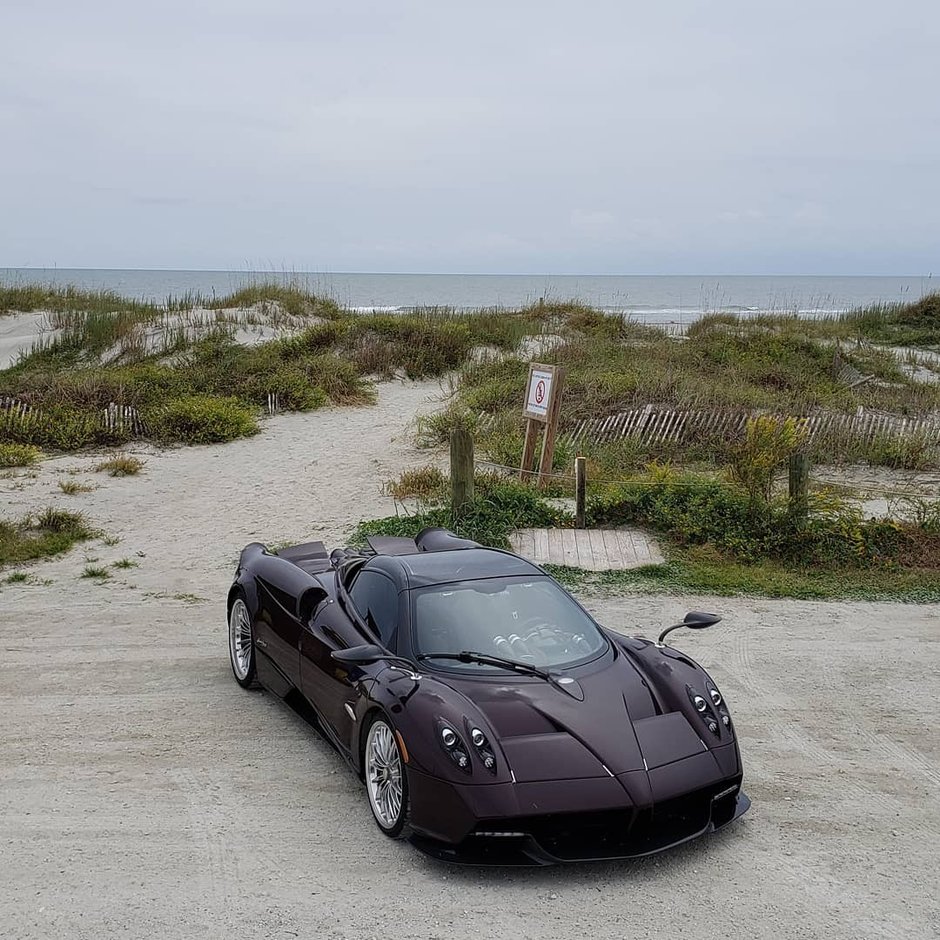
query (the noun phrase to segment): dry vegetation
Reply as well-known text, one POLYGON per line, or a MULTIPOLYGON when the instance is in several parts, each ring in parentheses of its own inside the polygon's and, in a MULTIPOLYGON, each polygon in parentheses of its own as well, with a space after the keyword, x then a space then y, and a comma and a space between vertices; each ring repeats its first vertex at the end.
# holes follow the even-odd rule
MULTIPOLYGON (((163 442, 211 443, 257 433, 263 409, 298 410, 371 401, 374 378, 452 376, 456 395, 450 409, 423 422, 420 437, 429 444, 443 441, 456 422, 474 427, 480 449, 498 463, 518 463, 522 440, 519 410, 531 345, 550 338, 536 356, 567 369, 563 432, 584 418, 610 415, 635 406, 724 409, 794 415, 876 413, 909 417, 940 412, 940 383, 917 381, 885 344, 902 343, 928 349, 940 336, 940 294, 911 304, 882 306, 822 320, 773 315, 745 318, 723 314, 706 315, 681 338, 575 303, 539 303, 523 309, 458 313, 444 308, 397 314, 356 314, 299 286, 258 283, 227 296, 170 298, 161 306, 124 299, 112 293, 30 286, 0 288, 0 310, 49 310, 52 332, 10 369, 0 372, 0 392, 34 408, 30 420, 0 420, 0 443, 68 450, 144 437, 163 442), (868 378, 853 388, 841 380, 833 359, 838 345, 840 362, 868 378), (105 408, 116 404, 117 420, 104 421, 105 408), (261 333, 244 332, 253 323, 261 333)), ((688 466, 727 465, 739 441, 705 434, 692 441, 641 443, 630 437, 606 444, 581 443, 595 476, 622 476, 658 459, 688 466)), ((887 434, 863 439, 847 434, 813 442, 813 457, 820 461, 853 461, 916 469, 937 463, 938 456, 928 440, 887 434)), ((563 435, 557 454, 557 466, 567 466, 573 454, 563 435)))

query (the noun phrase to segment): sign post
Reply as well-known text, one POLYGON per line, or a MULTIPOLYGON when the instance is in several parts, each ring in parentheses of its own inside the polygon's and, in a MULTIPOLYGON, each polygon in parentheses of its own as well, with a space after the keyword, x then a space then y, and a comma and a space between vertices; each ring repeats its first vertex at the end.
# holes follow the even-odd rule
POLYGON ((528 479, 532 474, 532 467, 540 424, 545 427, 538 470, 538 481, 540 485, 545 483, 551 471, 560 410, 561 389, 565 371, 559 367, 531 362, 528 377, 523 415, 527 420, 521 467, 521 478, 528 479))

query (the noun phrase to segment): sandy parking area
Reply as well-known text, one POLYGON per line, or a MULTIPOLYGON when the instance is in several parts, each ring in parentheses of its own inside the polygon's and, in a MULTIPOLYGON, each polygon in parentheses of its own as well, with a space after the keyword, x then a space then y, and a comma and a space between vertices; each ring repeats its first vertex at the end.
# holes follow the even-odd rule
POLYGON ((646 597, 588 599, 601 621, 624 631, 651 633, 692 607, 718 608, 727 621, 713 630, 675 638, 710 669, 734 708, 754 810, 733 830, 652 860, 543 870, 482 870, 445 867, 383 837, 371 821, 364 794, 331 750, 296 716, 265 693, 245 693, 230 679, 222 603, 237 549, 249 539, 340 538, 357 519, 392 509, 376 483, 427 458, 411 449, 404 429, 417 408, 430 407, 434 385, 392 384, 380 388, 380 406, 275 418, 259 438, 218 447, 148 453, 144 476, 117 480, 82 471, 74 477, 102 485, 92 493, 66 498, 55 487, 68 468, 93 466, 90 456, 46 461, 37 476, 0 481, 0 509, 6 516, 53 503, 85 509, 120 544, 88 546, 34 570, 52 584, 6 585, 0 595, 0 935, 12 938, 224 938, 673 938, 926 938, 940 935, 940 732, 940 607, 646 597), (126 556, 140 563, 102 585, 77 578, 88 555, 105 564, 126 556))

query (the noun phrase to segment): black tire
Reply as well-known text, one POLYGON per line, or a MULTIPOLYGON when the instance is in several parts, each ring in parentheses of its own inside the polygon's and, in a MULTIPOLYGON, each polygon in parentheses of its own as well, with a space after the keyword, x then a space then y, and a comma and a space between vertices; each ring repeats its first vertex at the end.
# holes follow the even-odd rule
MULTIPOLYGON (((410 835, 410 798, 406 765, 394 727, 385 715, 376 712, 364 730, 362 767, 367 796, 374 820, 382 833, 390 838, 403 839, 410 835), (375 755, 370 756, 374 734, 377 739, 380 735, 386 749, 391 746, 400 773, 399 777, 401 794, 397 812, 393 813, 388 812, 388 803, 384 804, 387 811, 382 811, 383 802, 377 797, 374 776, 375 767, 373 763, 375 755)), ((394 809, 394 799, 390 808, 394 809)))
POLYGON ((241 687, 247 689, 253 686, 256 676, 256 656, 252 618, 246 595, 240 589, 233 597, 229 608, 228 627, 230 662, 235 680, 241 687), (245 649, 246 638, 245 633, 247 628, 247 651, 245 649), (247 652, 247 659, 243 656, 247 652))

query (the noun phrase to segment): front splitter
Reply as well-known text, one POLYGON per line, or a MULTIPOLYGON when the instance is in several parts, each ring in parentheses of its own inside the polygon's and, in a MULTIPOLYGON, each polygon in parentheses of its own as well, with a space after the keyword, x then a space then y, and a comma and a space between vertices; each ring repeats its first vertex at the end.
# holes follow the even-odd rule
MULTIPOLYGON (((742 791, 736 795, 734 813, 718 826, 711 819, 705 827, 684 837, 651 847, 647 840, 631 849, 628 842, 616 851, 560 856, 549 851, 531 835, 517 836, 470 836, 458 845, 451 845, 416 833, 408 840, 419 850, 435 859, 453 864, 476 866, 541 867, 562 864, 576 864, 627 860, 645 857, 665 852, 704 836, 724 829, 745 813, 751 807, 751 801, 742 791)), ((513 825, 512 820, 507 820, 506 825, 513 825)))

